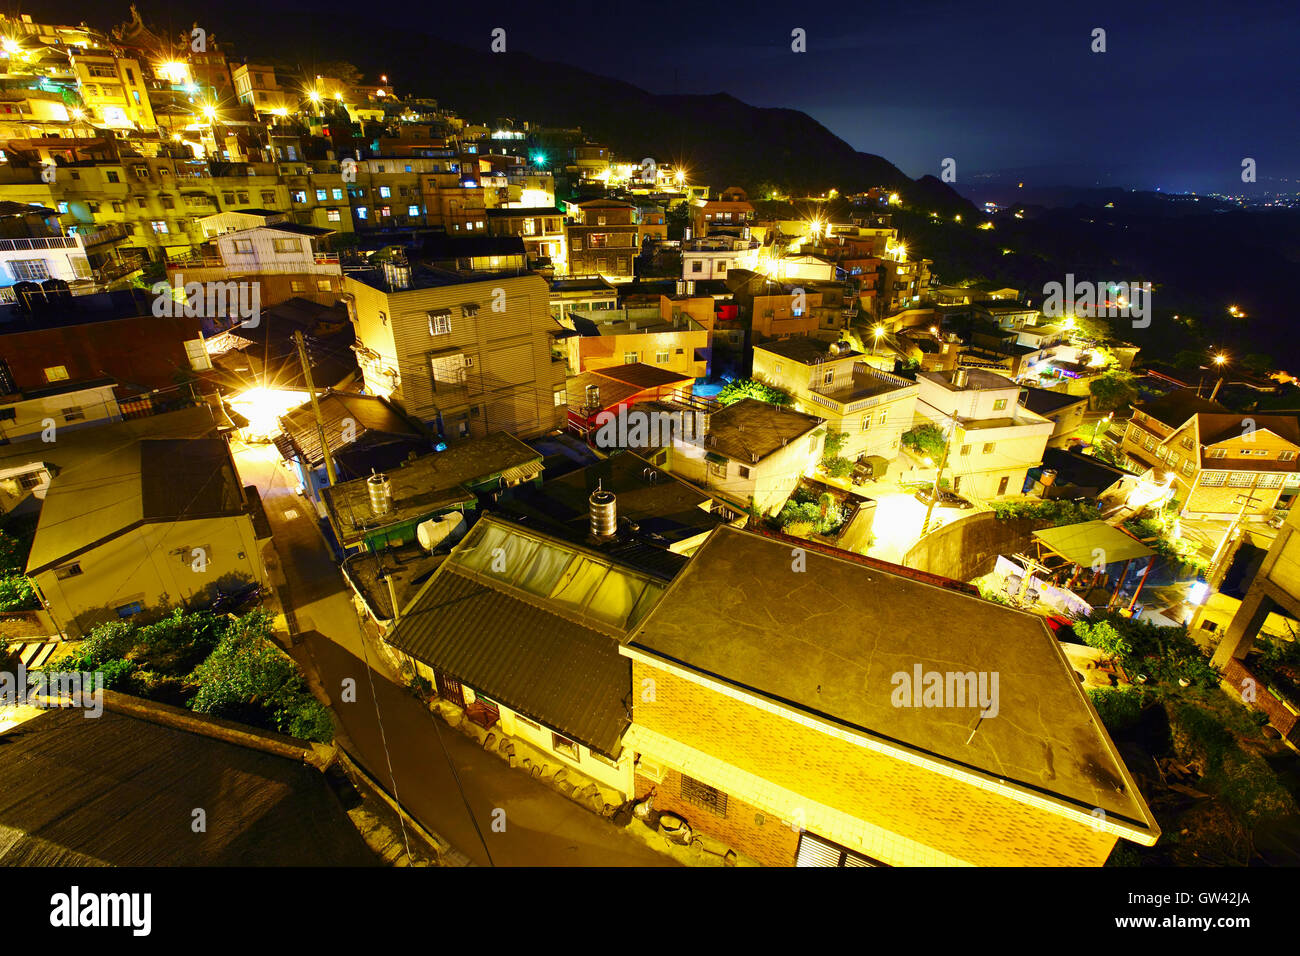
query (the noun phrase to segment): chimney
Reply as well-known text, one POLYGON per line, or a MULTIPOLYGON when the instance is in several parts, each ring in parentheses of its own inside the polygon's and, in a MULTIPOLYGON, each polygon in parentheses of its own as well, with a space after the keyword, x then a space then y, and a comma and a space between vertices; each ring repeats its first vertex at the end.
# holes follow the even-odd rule
POLYGON ((615 536, 617 525, 617 509, 616 496, 611 492, 605 491, 598 487, 597 491, 593 492, 589 498, 590 522, 591 536, 599 540, 607 540, 615 536))

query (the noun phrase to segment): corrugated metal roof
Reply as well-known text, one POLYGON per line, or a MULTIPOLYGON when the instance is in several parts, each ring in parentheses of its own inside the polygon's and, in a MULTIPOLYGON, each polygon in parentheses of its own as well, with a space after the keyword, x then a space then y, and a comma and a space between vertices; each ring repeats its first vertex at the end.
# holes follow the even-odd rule
POLYGON ((518 712, 611 757, 616 757, 630 720, 631 660, 620 656, 615 639, 572 622, 482 582, 455 572, 444 564, 418 596, 387 640, 395 647, 518 712))

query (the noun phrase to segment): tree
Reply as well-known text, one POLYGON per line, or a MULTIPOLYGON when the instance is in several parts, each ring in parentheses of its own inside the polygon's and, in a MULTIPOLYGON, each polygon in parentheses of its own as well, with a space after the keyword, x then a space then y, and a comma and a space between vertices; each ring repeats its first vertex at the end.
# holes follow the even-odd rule
POLYGON ((1132 404, 1140 396, 1132 373, 1120 370, 1113 370, 1100 375, 1090 383, 1089 388, 1095 407, 1100 410, 1117 410, 1132 404))
POLYGON ((932 458, 937 462, 942 458, 947 442, 947 438, 944 432, 937 426, 933 424, 923 424, 903 434, 902 443, 906 446, 914 449, 919 453, 932 458))
POLYGON ((754 379, 743 379, 730 382, 721 389, 716 397, 719 404, 724 406, 736 403, 746 398, 752 398, 779 406, 787 406, 793 403, 791 396, 784 391, 754 379))

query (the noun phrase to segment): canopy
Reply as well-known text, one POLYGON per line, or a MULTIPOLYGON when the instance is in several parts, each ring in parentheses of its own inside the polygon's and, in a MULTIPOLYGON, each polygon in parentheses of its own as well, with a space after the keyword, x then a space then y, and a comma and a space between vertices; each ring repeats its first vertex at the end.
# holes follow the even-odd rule
POLYGON ((1091 566, 1097 563, 1109 564, 1154 555, 1154 550, 1123 531, 1101 520, 1080 523, 1035 531, 1032 536, 1044 547, 1073 564, 1091 566))

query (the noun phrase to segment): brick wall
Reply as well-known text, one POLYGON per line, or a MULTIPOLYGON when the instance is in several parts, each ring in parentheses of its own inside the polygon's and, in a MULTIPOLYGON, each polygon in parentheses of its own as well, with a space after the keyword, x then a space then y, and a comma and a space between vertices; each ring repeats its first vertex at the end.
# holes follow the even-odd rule
POLYGON ((1259 710, 1267 715, 1272 726, 1279 731, 1283 738, 1300 746, 1300 716, 1292 712, 1267 686, 1266 680, 1253 672, 1248 666, 1238 659, 1231 659, 1225 667, 1223 673, 1223 681, 1232 686, 1234 692, 1240 695, 1247 679, 1255 681, 1255 701, 1246 703, 1249 708, 1259 710))
POLYGON ((708 809, 686 801, 681 796, 681 774, 676 771, 665 771, 663 782, 657 783, 638 774, 635 783, 637 800, 643 799, 650 791, 654 790, 653 809, 678 815, 687 821, 693 829, 716 839, 766 866, 787 867, 794 864, 799 840, 798 832, 775 816, 729 795, 726 817, 719 816, 708 809))
MULTIPOLYGON (((1116 842, 1116 835, 973 785, 948 774, 912 764, 823 733, 713 691, 671 673, 634 661, 634 688, 648 678, 655 680, 655 701, 635 703, 634 722, 814 801, 897 834, 905 840, 851 847, 890 864, 920 862, 910 841, 976 865, 1100 866, 1116 842)), ((764 849, 737 845, 737 849, 757 858, 764 849)), ((698 809, 686 817, 694 822, 708 811, 698 809)), ((746 795, 728 794, 739 802, 746 795)))

